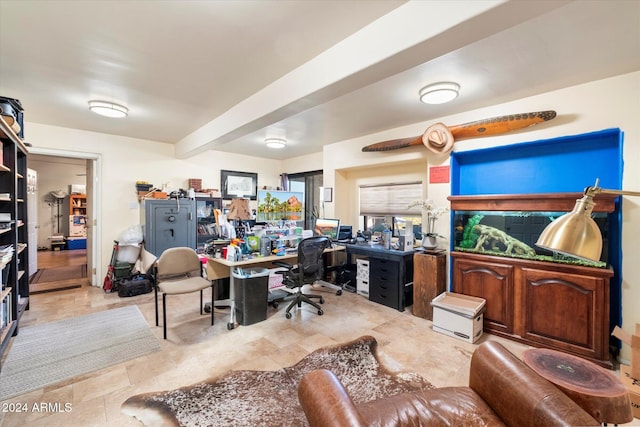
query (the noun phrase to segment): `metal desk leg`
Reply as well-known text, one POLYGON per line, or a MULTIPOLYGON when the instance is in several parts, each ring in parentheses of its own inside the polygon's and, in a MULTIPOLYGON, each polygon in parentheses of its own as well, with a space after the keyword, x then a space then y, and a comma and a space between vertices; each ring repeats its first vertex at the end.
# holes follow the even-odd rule
POLYGON ((230 279, 229 300, 227 300, 231 310, 230 315, 229 322, 227 325, 228 330, 234 329, 236 321, 235 306, 235 291, 234 278, 232 273, 230 279))
POLYGON ((229 321, 227 325, 228 330, 231 330, 235 328, 236 319, 235 310, 235 295, 233 277, 232 275, 230 278, 230 283, 229 298, 221 300, 214 300, 214 307, 212 307, 210 303, 205 304, 205 312, 209 312, 211 310, 215 307, 230 307, 230 316, 229 321))

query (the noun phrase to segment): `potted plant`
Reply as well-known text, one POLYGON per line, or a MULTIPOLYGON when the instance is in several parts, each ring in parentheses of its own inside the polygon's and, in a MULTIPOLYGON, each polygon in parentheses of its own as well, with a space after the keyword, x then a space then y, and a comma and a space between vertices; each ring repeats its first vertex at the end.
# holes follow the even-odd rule
POLYGON ((437 247, 437 239, 440 238, 445 239, 445 237, 436 233, 435 230, 435 224, 438 218, 448 211, 449 213, 449 207, 436 206, 433 200, 429 199, 425 200, 417 200, 409 204, 408 209, 409 209, 419 206, 424 214, 422 219, 424 219, 426 215, 426 220, 423 224, 422 241, 422 246, 427 249, 433 249, 437 247))

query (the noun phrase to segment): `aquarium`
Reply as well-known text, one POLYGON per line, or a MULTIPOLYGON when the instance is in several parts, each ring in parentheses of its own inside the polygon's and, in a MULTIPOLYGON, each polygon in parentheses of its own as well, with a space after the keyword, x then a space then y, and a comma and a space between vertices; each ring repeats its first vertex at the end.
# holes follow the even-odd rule
POLYGON ((568 193, 509 194, 466 195, 453 195, 448 197, 452 215, 451 248, 456 251, 541 261, 605 268, 612 262, 610 255, 615 252, 619 239, 616 238, 618 223, 616 207, 619 195, 601 193, 595 196, 592 216, 600 231, 602 238, 602 254, 599 262, 589 262, 566 256, 537 247, 535 243, 546 226, 564 214, 573 210, 577 201, 583 197, 583 193, 572 192, 568 193))
POLYGON ((534 211, 496 211, 474 210, 457 211, 453 210, 452 246, 455 251, 467 252, 508 257, 582 265, 597 267, 606 267, 608 262, 607 255, 608 242, 607 240, 609 223, 607 214, 603 212, 595 212, 593 217, 603 236, 603 251, 600 263, 590 262, 562 255, 538 247, 534 244, 546 226, 552 221, 566 213, 565 211, 552 212, 534 211))

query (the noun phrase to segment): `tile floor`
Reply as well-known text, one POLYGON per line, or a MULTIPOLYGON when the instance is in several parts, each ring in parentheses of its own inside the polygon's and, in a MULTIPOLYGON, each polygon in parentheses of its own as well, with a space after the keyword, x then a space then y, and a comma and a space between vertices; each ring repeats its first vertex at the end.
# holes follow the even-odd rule
POLYGON ((228 310, 215 310, 215 325, 211 328, 209 315, 199 316, 197 294, 170 296, 168 302, 168 340, 162 340, 162 327, 155 327, 153 293, 130 298, 120 298, 114 294, 106 294, 99 288, 85 286, 81 288, 36 295, 31 298, 31 309, 22 318, 22 327, 132 304, 138 305, 162 345, 162 351, 8 400, 32 407, 34 403, 71 403, 69 412, 0 413, 0 426, 139 426, 138 420, 120 413, 120 403, 133 394, 170 389, 198 382, 231 369, 271 370, 294 364, 306 354, 322 346, 344 342, 367 334, 376 338, 386 364, 392 369, 416 371, 438 387, 467 384, 470 357, 476 346, 486 340, 498 340, 518 356, 527 347, 486 333, 475 345, 431 331, 430 321, 412 315, 411 307, 402 312, 371 302, 358 295, 347 292, 340 296, 325 287, 319 290, 325 294, 324 315, 319 317, 310 307, 295 311, 291 320, 284 317, 284 303, 277 309, 269 308, 267 320, 248 326, 238 326, 232 330, 227 330, 228 310))

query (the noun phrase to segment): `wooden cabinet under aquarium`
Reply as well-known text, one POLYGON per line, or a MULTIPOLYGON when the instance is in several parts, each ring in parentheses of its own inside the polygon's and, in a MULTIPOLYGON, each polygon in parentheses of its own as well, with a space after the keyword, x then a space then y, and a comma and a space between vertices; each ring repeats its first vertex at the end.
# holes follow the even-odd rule
MULTIPOLYGON (((551 348, 589 359, 607 368, 612 368, 609 352, 610 278, 614 275, 606 260, 606 250, 600 263, 590 263, 556 255, 536 247, 535 242, 541 231, 552 220, 573 208, 575 201, 581 197, 581 193, 564 193, 548 195, 449 196, 454 217, 452 264, 452 291, 483 298, 487 300, 483 323, 485 331, 533 346, 551 348)), ((606 240, 608 222, 607 214, 614 211, 615 195, 596 198, 595 218, 606 240)))

